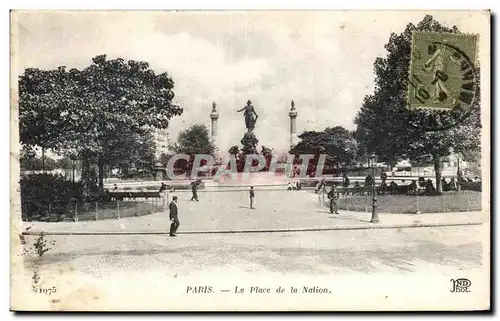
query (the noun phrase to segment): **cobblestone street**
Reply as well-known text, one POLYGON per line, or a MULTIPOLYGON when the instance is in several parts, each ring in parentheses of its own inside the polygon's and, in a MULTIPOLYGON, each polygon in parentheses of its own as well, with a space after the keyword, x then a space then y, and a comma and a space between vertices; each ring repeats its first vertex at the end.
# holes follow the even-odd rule
MULTIPOLYGON (((245 206, 246 192, 200 194, 200 202, 189 202, 188 193, 180 195, 180 234, 175 239, 166 234, 168 226, 168 212, 116 220, 104 220, 95 222, 25 223, 31 232, 45 231, 50 234, 44 236, 50 249, 37 263, 42 286, 58 288, 58 294, 45 298, 36 295, 33 301, 43 305, 50 299, 54 309, 75 309, 74 302, 90 301, 93 307, 106 309, 123 308, 120 302, 129 302, 130 309, 155 309, 168 307, 186 309, 196 293, 188 293, 192 288, 211 289, 212 296, 195 296, 198 306, 209 309, 219 302, 236 300, 234 304, 241 304, 236 296, 229 296, 225 291, 234 292, 237 288, 266 287, 270 289, 282 285, 322 289, 335 298, 339 308, 356 309, 356 304, 370 304, 358 300, 359 294, 378 296, 382 287, 389 298, 403 300, 405 292, 410 297, 414 291, 435 292, 432 296, 422 296, 423 304, 431 305, 442 300, 449 300, 450 279, 464 277, 472 280, 480 294, 484 293, 487 285, 484 270, 488 249, 482 247, 489 228, 485 214, 475 212, 413 215, 381 214, 381 223, 369 224, 370 214, 342 211, 340 216, 329 214, 317 195, 311 192, 266 191, 258 194, 257 209, 252 210, 245 206), (319 228, 332 226, 334 230, 265 233, 215 233, 219 231, 300 228, 319 228), (437 226, 405 228, 405 224, 433 224, 437 226), (69 235, 68 232, 96 232, 98 235, 69 235), (51 236, 50 232, 67 233, 51 236), (211 234, 197 234, 212 230, 211 234)), ((28 287, 34 272, 32 257, 24 259, 24 284, 28 287)), ((317 293, 306 299, 315 306, 334 307, 331 301, 320 301, 317 293)), ((295 303, 298 309, 305 302, 290 298, 281 307, 289 309, 295 303)), ((25 235, 28 247, 33 245, 39 235, 25 235)), ((249 309, 258 302, 252 299, 243 302, 249 309)), ((463 301, 452 298, 457 305, 468 304, 465 295, 463 301)), ((403 301, 399 302, 391 301, 392 305, 409 306, 403 301)))
POLYGON ((147 273, 151 271, 162 270, 169 274, 188 275, 210 267, 239 266, 244 272, 271 271, 282 273, 296 272, 310 274, 346 273, 355 272, 370 273, 381 271, 404 273, 419 271, 419 267, 438 266, 443 269, 467 269, 481 266, 481 226, 460 226, 427 228, 310 232, 255 234, 239 234, 179 235, 176 239, 166 236, 142 235, 90 236, 47 236, 47 240, 54 240, 55 244, 43 258, 39 267, 52 271, 56 271, 67 265, 71 265, 75 270, 93 277, 105 277, 117 271, 134 271, 147 273))
MULTIPOLYGON (((236 285, 249 287, 253 285, 275 287, 279 284, 294 285, 301 288, 305 285, 322 285, 332 289, 332 295, 343 297, 354 297, 360 293, 378 295, 382 293, 403 295, 407 291, 440 291, 421 298, 431 305, 440 295, 450 295, 450 278, 467 277, 473 281, 479 294, 485 293, 484 266, 483 260, 485 253, 481 242, 486 226, 446 227, 281 233, 182 235, 176 238, 154 235, 81 236, 47 236, 47 240, 54 240, 55 244, 39 263, 39 272, 45 286, 57 286, 59 293, 55 308, 69 308, 74 297, 96 300, 107 309, 112 309, 111 304, 118 304, 116 298, 126 295, 126 300, 131 300, 130 309, 166 307, 161 298, 167 300, 170 306, 189 307, 190 298, 195 297, 208 307, 221 299, 222 289, 232 291, 236 285), (188 286, 210 286, 215 294, 210 298, 186 294, 188 286)), ((33 267, 27 263, 25 278, 30 279, 33 267)))

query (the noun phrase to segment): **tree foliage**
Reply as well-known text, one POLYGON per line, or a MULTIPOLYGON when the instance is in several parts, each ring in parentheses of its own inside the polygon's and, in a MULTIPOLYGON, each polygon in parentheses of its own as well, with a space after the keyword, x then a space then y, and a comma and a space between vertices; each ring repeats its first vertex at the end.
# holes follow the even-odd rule
POLYGON ((204 154, 213 155, 215 150, 210 138, 209 132, 206 126, 201 124, 196 124, 191 127, 180 133, 177 141, 174 146, 174 148, 177 153, 191 155, 200 154, 204 154))
POLYGON ((326 128, 323 132, 307 131, 299 135, 300 140, 299 143, 294 146, 290 152, 295 155, 306 154, 312 154, 317 156, 320 154, 327 154, 327 161, 338 166, 346 166, 355 162, 358 150, 356 141, 351 132, 340 126, 337 126, 332 128, 326 128))
POLYGON ((38 171, 45 170, 50 171, 55 169, 59 167, 58 162, 53 159, 49 157, 45 157, 43 161, 41 157, 29 157, 31 158, 26 157, 22 158, 20 158, 20 166, 21 170, 28 171, 38 171))
POLYGON ((165 166, 167 166, 168 163, 173 156, 173 155, 168 154, 164 153, 161 153, 161 154, 157 160, 155 160, 165 166))
POLYGON ((139 136, 147 134, 145 129, 150 128, 166 129, 171 118, 182 114, 182 109, 172 103, 174 82, 167 73, 156 74, 149 66, 147 62, 135 61, 131 60, 127 62, 121 58, 107 60, 105 55, 100 55, 93 58, 91 64, 82 70, 72 69, 68 71, 63 67, 47 71, 31 68, 26 70, 19 80, 19 98, 20 139, 23 144, 52 149, 63 154, 82 158, 86 168, 92 159, 99 164, 99 183, 102 187, 104 165, 108 164, 116 157, 123 159, 132 151, 121 146, 116 147, 116 143, 127 144, 121 137, 136 139, 133 144, 142 142, 139 136))
POLYGON ((149 131, 134 132, 125 128, 119 128, 116 132, 117 136, 110 136, 108 140, 105 141, 102 156, 104 163, 110 167, 120 168, 122 172, 127 173, 132 169, 139 170, 153 171, 155 160, 155 151, 156 147, 153 136, 149 131))
MULTIPOLYGON (((448 156, 452 152, 460 152, 466 150, 478 150, 480 135, 480 114, 479 99, 471 108, 471 113, 469 117, 457 125, 446 130, 430 131, 425 130, 425 125, 418 122, 435 111, 423 110, 416 112, 418 117, 411 118, 409 122, 404 116, 407 111, 407 79, 409 71, 412 32, 416 30, 431 32, 441 32, 460 33, 456 25, 449 28, 442 25, 431 16, 427 15, 415 26, 411 22, 401 34, 392 33, 386 46, 387 58, 377 58, 374 63, 375 83, 375 94, 365 97, 363 104, 355 119, 357 127, 356 136, 360 146, 370 153, 376 153, 381 161, 394 165, 398 160, 406 158, 417 161, 427 154, 431 157, 436 171, 437 190, 441 191, 440 182, 441 170, 440 165, 442 156, 448 156)), ((443 111, 440 116, 445 118, 450 116, 443 111)))

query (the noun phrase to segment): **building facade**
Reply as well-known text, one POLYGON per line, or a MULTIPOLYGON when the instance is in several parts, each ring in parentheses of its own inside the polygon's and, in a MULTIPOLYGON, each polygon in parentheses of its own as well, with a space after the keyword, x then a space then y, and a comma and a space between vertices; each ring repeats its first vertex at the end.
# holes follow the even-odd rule
POLYGON ((168 131, 165 129, 155 129, 154 132, 154 140, 156 147, 155 153, 156 159, 159 159, 162 154, 168 154, 169 151, 171 146, 171 143, 168 131))

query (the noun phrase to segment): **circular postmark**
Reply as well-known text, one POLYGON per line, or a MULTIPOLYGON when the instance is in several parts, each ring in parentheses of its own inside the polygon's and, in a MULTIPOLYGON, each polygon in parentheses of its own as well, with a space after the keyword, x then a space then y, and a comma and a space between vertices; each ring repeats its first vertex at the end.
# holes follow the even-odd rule
POLYGON ((397 114, 411 126, 424 131, 437 131, 450 129, 467 119, 470 114, 477 97, 478 81, 477 72, 473 62, 466 53, 455 45, 440 41, 433 41, 427 47, 427 59, 422 59, 422 54, 417 48, 412 51, 412 59, 422 61, 414 65, 406 82, 408 86, 408 107, 401 107, 397 114))

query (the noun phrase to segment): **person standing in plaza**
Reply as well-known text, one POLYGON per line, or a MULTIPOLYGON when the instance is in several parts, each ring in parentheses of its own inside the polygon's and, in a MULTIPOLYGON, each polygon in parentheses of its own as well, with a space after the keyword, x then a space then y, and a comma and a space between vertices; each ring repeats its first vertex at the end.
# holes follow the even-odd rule
POLYGON ((330 201, 330 214, 340 214, 338 213, 337 200, 337 196, 335 186, 335 184, 333 184, 330 191, 328 193, 328 195, 327 195, 330 201))
POLYGON ((253 200, 254 202, 255 195, 253 187, 254 186, 250 186, 249 194, 250 200, 250 209, 254 209, 253 204, 253 200))
POLYGON ((191 183, 192 187, 192 196, 191 201, 195 200, 198 201, 199 201, 197 193, 198 184, 198 180, 195 181, 191 183))
POLYGON ((178 196, 173 196, 172 201, 169 205, 170 213, 169 212, 169 217, 171 222, 170 229, 170 236, 172 237, 176 236, 176 233, 178 228, 180 224, 178 216, 177 197, 178 196))
POLYGON ((387 173, 384 171, 382 171, 381 176, 380 178, 383 183, 385 183, 387 179, 387 173))
POLYGON ((343 193, 344 195, 349 192, 348 191, 348 190, 350 182, 348 176, 347 177, 346 173, 343 173, 343 183, 342 185, 344 189, 343 193))
POLYGON ((159 190, 161 201, 161 205, 163 210, 165 207, 166 203, 168 203, 168 192, 167 190, 168 186, 164 183, 162 182, 159 190))

